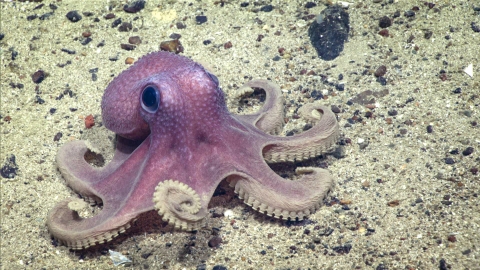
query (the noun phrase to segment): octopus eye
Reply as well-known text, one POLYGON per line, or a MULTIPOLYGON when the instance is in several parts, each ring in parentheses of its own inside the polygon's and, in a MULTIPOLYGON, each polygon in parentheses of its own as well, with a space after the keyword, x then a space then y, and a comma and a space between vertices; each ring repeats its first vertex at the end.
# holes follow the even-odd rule
POLYGON ((151 113, 155 113, 158 109, 160 101, 160 95, 158 90, 157 87, 153 86, 154 85, 150 85, 145 87, 142 93, 141 98, 142 108, 151 113))

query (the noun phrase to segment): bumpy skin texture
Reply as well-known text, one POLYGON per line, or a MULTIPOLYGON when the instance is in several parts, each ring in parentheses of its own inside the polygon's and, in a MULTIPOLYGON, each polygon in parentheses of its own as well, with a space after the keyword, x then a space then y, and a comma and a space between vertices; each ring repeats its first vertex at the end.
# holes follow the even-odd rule
POLYGON ((188 58, 164 52, 154 52, 143 57, 112 81, 105 91, 102 103, 102 115, 105 126, 117 134, 116 150, 112 161, 103 168, 92 167, 83 158, 88 149, 85 141, 72 141, 61 147, 56 158, 59 169, 70 187, 90 202, 103 203, 103 209, 96 215, 90 218, 82 218, 68 204, 75 201, 72 197, 59 203, 50 211, 47 223, 50 233, 61 243, 73 249, 81 249, 108 241, 126 230, 139 214, 156 209, 163 219, 179 229, 193 230, 203 226, 205 217, 208 213, 207 206, 218 184, 225 178, 244 201, 258 211, 278 218, 300 220, 317 209, 332 184, 332 178, 326 169, 314 168, 298 168, 297 173, 302 175, 299 180, 293 181, 279 177, 265 162, 295 161, 311 158, 329 150, 338 138, 339 132, 335 115, 328 108, 318 104, 308 104, 300 109, 299 113, 312 123, 314 127, 303 133, 289 137, 274 136, 283 126, 283 98, 279 87, 266 80, 253 80, 238 90, 237 95, 242 96, 253 92, 252 88, 263 89, 267 95, 265 103, 258 113, 250 115, 231 115, 227 109, 223 93, 216 77, 188 58), (159 96, 157 109, 152 110, 144 106, 143 93, 146 88, 155 89, 159 96))

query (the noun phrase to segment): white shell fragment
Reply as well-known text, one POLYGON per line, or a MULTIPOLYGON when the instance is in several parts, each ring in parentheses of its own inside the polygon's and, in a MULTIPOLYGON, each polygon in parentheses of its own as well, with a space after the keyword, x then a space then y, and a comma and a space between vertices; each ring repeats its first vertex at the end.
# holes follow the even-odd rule
POLYGON ((464 72, 472 78, 473 78, 473 64, 469 64, 464 70, 464 72))
POLYGON ((129 263, 133 262, 125 256, 120 253, 115 251, 109 250, 110 258, 116 267, 117 266, 123 264, 129 263))

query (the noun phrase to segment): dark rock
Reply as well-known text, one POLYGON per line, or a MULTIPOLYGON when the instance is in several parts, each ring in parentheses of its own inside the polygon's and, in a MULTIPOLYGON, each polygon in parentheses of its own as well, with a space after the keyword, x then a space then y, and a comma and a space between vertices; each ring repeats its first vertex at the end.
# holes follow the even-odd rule
POLYGON ((118 29, 121 32, 127 32, 131 30, 132 30, 133 27, 131 23, 127 22, 123 22, 118 29))
POLYGON ((66 14, 67 19, 71 21, 72 22, 77 22, 81 20, 82 18, 82 16, 75 10, 73 11, 71 11, 66 14))
POLYGON ((11 154, 9 158, 6 161, 4 165, 0 170, 0 175, 4 178, 13 178, 17 175, 18 169, 18 167, 16 163, 16 159, 15 155, 11 154))
POLYGON ((465 156, 467 156, 473 153, 474 152, 474 148, 472 147, 468 147, 461 153, 465 156))
POLYGON ((381 77, 385 75, 387 71, 387 70, 386 66, 382 65, 378 67, 374 74, 377 77, 381 77))
POLYGON ((137 47, 136 46, 129 44, 121 44, 121 48, 125 50, 129 50, 127 51, 133 50, 137 47))
POLYGON ((273 10, 273 6, 271 5, 266 5, 262 7, 261 6, 260 11, 265 12, 271 12, 273 10))
POLYGON ((392 25, 392 20, 387 16, 385 16, 379 19, 379 26, 382 28, 386 28, 392 25))
POLYGON ((134 13, 138 12, 144 8, 146 2, 143 0, 139 0, 134 2, 129 5, 125 5, 123 9, 125 12, 130 13, 134 13))
POLYGON ((216 248, 219 247, 222 242, 222 238, 219 236, 215 236, 208 241, 208 246, 212 248, 216 248))
POLYGON ((42 82, 45 78, 46 77, 46 73, 42 70, 40 70, 36 71, 34 74, 33 73, 31 77, 33 82, 38 84, 42 82))
POLYGON ((195 19, 197 24, 202 24, 208 21, 207 16, 199 15, 200 16, 196 16, 195 19))
POLYGON ((318 15, 316 20, 310 25, 308 32, 309 37, 312 44, 315 48, 319 57, 325 60, 332 60, 339 56, 339 55, 343 50, 345 41, 348 39, 349 27, 349 15, 339 5, 334 5, 325 9, 318 15))

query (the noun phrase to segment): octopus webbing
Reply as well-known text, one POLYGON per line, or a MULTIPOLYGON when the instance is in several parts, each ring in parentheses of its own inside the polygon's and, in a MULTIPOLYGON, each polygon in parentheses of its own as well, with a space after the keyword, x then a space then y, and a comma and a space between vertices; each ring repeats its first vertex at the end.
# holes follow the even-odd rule
POLYGON ((72 197, 60 202, 49 212, 47 225, 51 235, 61 243, 73 249, 80 249, 106 242, 123 233, 138 216, 147 211, 156 210, 163 220, 179 229, 195 230, 204 226, 208 211, 207 206, 217 186, 224 178, 243 201, 257 211, 276 218, 296 220, 301 220, 319 208, 333 182, 332 177, 326 169, 311 167, 298 167, 295 172, 301 176, 298 180, 285 179, 276 174, 267 163, 305 160, 320 155, 333 147, 340 134, 336 117, 330 109, 317 103, 304 105, 297 111, 314 127, 297 135, 286 137, 274 135, 282 130, 284 122, 284 101, 280 88, 270 81, 258 79, 249 82, 235 92, 237 97, 253 93, 254 89, 263 89, 267 98, 257 113, 246 115, 236 115, 229 112, 218 79, 199 64, 185 57, 165 52, 154 52, 142 57, 129 68, 113 79, 104 92, 101 106, 103 122, 106 127, 117 134, 115 153, 112 160, 103 168, 91 166, 83 157, 89 150, 87 141, 71 141, 60 147, 56 160, 59 170, 70 187, 88 201, 103 205, 101 211, 93 217, 83 218, 71 206, 78 198, 72 197))

